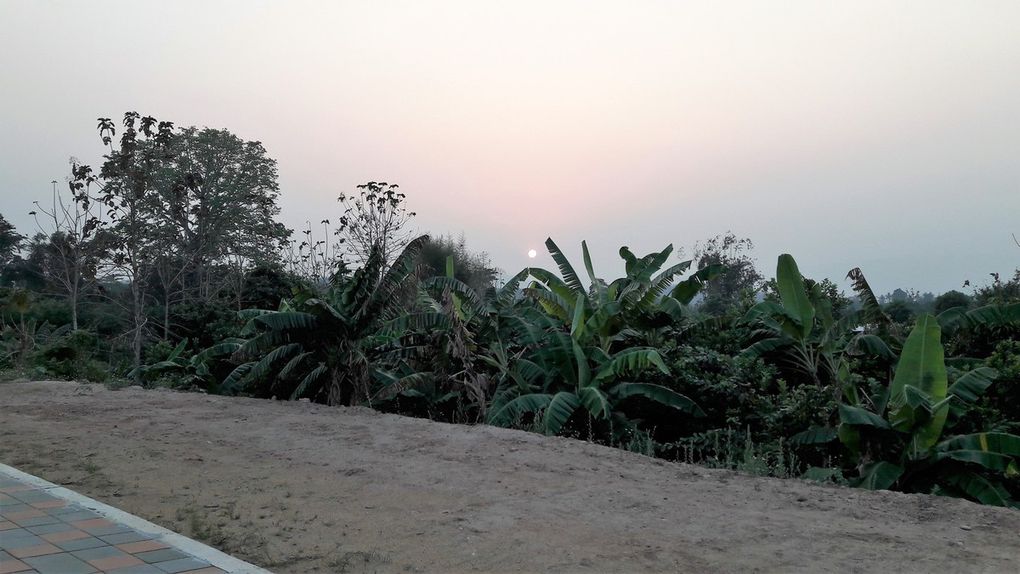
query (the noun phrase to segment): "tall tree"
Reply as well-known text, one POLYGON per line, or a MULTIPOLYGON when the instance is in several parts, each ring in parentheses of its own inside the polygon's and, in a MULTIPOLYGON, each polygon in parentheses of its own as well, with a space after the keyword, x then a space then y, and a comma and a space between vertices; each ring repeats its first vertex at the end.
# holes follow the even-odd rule
MULTIPOLYGON (((141 366, 142 346, 147 320, 145 309, 146 297, 151 279, 153 236, 147 201, 157 186, 156 174, 163 173, 173 156, 174 123, 157 120, 150 116, 141 117, 137 112, 126 112, 123 119, 123 130, 118 145, 113 144, 117 125, 109 118, 100 118, 98 126, 100 137, 109 150, 97 177, 89 166, 75 163, 72 167, 71 189, 101 203, 111 219, 112 240, 110 264, 128 283, 130 291, 130 309, 132 320, 132 345, 136 382, 140 382, 137 368, 141 366)), ((187 188, 194 186, 194 178, 189 175, 182 175, 172 184, 176 189, 187 188)))
MULTIPOLYGON (((72 329, 77 330, 79 326, 79 317, 82 300, 101 279, 102 261, 110 245, 111 235, 105 231, 101 211, 101 204, 93 200, 85 189, 70 183, 70 198, 57 191, 57 182, 53 181, 51 204, 46 207, 36 200, 36 209, 29 213, 35 218, 37 228, 49 239, 41 247, 40 267, 47 284, 53 286, 66 300, 70 309, 72 329)), ((76 163, 72 159, 72 171, 76 163)))
POLYGON ((704 268, 714 265, 722 265, 724 272, 705 286, 702 310, 713 315, 721 315, 735 310, 743 304, 753 302, 755 294, 763 285, 763 277, 755 266, 755 262, 751 255, 753 244, 750 239, 739 238, 731 232, 715 237, 695 247, 695 260, 699 268, 704 268))
POLYGON ((369 182, 358 186, 354 195, 341 194, 338 199, 344 210, 335 233, 343 249, 352 263, 360 267, 367 263, 369 257, 376 249, 380 250, 387 265, 393 261, 404 249, 412 239, 412 232, 409 228, 410 221, 416 214, 406 208, 406 194, 400 191, 397 185, 384 182, 369 182))
POLYGON ((150 196, 149 208, 160 233, 161 252, 177 265, 178 273, 160 273, 167 280, 178 280, 185 294, 205 300, 215 297, 221 289, 242 286, 245 272, 258 265, 272 264, 279 260, 279 249, 291 232, 274 219, 279 213, 278 201, 279 191, 276 164, 259 141, 245 141, 226 130, 189 127, 174 133, 169 143, 169 157, 156 175, 156 193, 150 196))
POLYGON ((0 213, 0 264, 5 266, 9 264, 20 250, 20 246, 24 239, 24 237, 16 232, 15 227, 11 224, 0 213))

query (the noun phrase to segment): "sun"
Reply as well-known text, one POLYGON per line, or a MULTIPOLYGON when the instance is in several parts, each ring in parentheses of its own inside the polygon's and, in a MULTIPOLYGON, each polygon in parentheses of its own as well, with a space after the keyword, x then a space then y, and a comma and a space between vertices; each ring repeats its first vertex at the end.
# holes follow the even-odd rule
POLYGON ((530 249, 528 252, 528 257, 533 259, 537 257, 537 251, 534 249, 530 249))

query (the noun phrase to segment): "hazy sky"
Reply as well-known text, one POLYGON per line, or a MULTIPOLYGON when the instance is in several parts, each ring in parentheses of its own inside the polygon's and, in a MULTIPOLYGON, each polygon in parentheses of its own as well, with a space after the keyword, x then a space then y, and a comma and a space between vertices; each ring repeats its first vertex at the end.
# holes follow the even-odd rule
POLYGON ((754 240, 760 267, 771 275, 777 254, 791 251, 807 276, 840 278, 859 265, 879 292, 900 286, 939 291, 1020 266, 1020 251, 1009 234, 1020 233, 1020 1, 830 2, 652 2, 540 1, 189 2, 0 0, 0 212, 25 231, 32 199, 48 197, 51 179, 64 180, 70 155, 94 162, 102 151, 94 119, 131 110, 188 125, 227 128, 245 139, 260 140, 279 164, 284 222, 294 228, 336 213, 335 195, 369 179, 400 183, 423 230, 466 235, 470 246, 487 252, 508 273, 528 265, 528 248, 540 250, 539 264, 552 266, 541 244, 549 234, 572 254, 586 238, 602 275, 613 277, 622 267, 615 252, 624 243, 641 254, 673 242, 678 248, 729 230, 754 240))

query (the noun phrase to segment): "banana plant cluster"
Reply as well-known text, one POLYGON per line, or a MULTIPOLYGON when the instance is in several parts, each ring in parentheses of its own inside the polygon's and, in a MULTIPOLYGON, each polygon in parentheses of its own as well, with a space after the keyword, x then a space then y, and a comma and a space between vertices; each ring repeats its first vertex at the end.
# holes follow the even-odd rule
POLYGON ((362 404, 370 401, 376 381, 385 377, 385 364, 376 359, 399 338, 399 331, 387 325, 396 322, 409 322, 401 292, 410 285, 417 253, 429 238, 422 236, 412 241, 386 271, 381 248, 373 251, 364 265, 348 279, 335 276, 327 291, 305 290, 282 302, 278 310, 247 310, 240 313, 248 321, 241 334, 245 339, 233 355, 241 362, 221 384, 225 391, 296 399, 305 397, 330 404, 362 404))
POLYGON ((938 493, 964 496, 983 503, 1004 506, 1017 506, 1002 482, 1020 476, 1020 436, 999 432, 983 432, 952 436, 949 432, 956 417, 981 396, 994 381, 995 371, 987 367, 979 367, 968 372, 949 385, 941 337, 942 330, 935 316, 921 315, 907 338, 890 384, 874 396, 855 396, 839 406, 840 424, 836 433, 856 464, 858 474, 855 483, 866 488, 938 493))
POLYGON ((755 327, 754 342, 743 351, 746 356, 777 357, 783 365, 801 374, 817 385, 833 385, 837 395, 847 388, 850 371, 849 362, 854 357, 867 355, 891 362, 896 354, 881 337, 863 328, 880 326, 887 321, 862 273, 855 269, 850 274, 863 305, 861 310, 851 312, 836 321, 833 316, 831 305, 814 282, 809 289, 793 257, 787 253, 778 258, 776 276, 779 302, 764 301, 751 308, 743 319, 746 323, 755 327))
POLYGON ((674 409, 680 414, 697 416, 703 413, 693 400, 661 385, 640 381, 643 371, 653 370, 669 376, 669 370, 654 347, 633 344, 642 336, 639 329, 665 317, 670 321, 676 320, 704 283, 720 270, 716 267, 702 269, 679 283, 675 279, 688 270, 692 262, 686 261, 662 269, 672 251, 672 247, 638 258, 625 247, 619 251, 626 264, 626 276, 608 283, 595 275, 587 245, 581 244, 589 285, 585 287, 572 265, 553 241, 548 238, 546 245, 560 272, 559 276, 545 269, 533 268, 526 270, 533 281, 524 291, 525 296, 536 303, 542 312, 521 315, 521 334, 526 344, 523 354, 515 360, 515 371, 503 355, 491 360, 513 374, 494 397, 488 423, 499 425, 519 424, 525 416, 533 417, 539 428, 547 434, 559 434, 578 411, 596 422, 615 421, 620 427, 633 428, 623 411, 623 402, 630 397, 642 397, 674 409))

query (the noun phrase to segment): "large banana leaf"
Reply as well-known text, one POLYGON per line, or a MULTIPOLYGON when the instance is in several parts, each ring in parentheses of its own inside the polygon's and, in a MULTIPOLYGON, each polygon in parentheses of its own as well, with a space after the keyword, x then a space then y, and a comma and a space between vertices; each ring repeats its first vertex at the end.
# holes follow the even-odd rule
POLYGON ((531 273, 531 269, 525 268, 509 279, 498 289, 497 300, 501 306, 508 307, 514 302, 520 289, 520 285, 531 273))
POLYGON ((954 437, 941 442, 935 447, 935 459, 950 459, 975 463, 994 470, 1005 471, 1009 469, 1015 469, 1020 458, 1020 436, 1004 433, 988 432, 990 433, 976 433, 954 437))
POLYGON ((316 316, 311 314, 302 312, 276 312, 268 314, 260 315, 254 319, 255 322, 277 330, 287 330, 308 329, 313 328, 316 324, 316 316))
POLYGON ((640 396, 695 416, 705 416, 703 410, 691 399, 670 389, 659 385, 647 383, 621 383, 612 387, 610 391, 613 397, 619 400, 635 396, 640 396))
POLYGON ((866 465, 861 469, 861 477, 858 486, 863 488, 875 490, 882 490, 887 489, 894 485, 899 478, 903 475, 904 469, 897 465, 884 461, 878 462, 866 465))
POLYGON ((555 394, 548 403, 543 419, 543 423, 546 434, 553 435, 558 434, 561 429, 573 413, 580 405, 580 401, 577 395, 571 392, 562 391, 555 394))
POLYGON ((549 252, 560 271, 563 281, 567 287, 576 293, 584 293, 585 289, 578 276, 569 261, 551 238, 547 238, 545 244, 549 252))
POLYGON ((564 281, 548 270, 540 268, 529 268, 529 274, 549 290, 555 293, 560 297, 568 301, 572 301, 577 294, 577 292, 570 288, 564 281))
POLYGON ((916 455, 932 446, 939 440, 948 412, 948 406, 935 410, 917 429, 913 428, 918 419, 915 407, 908 402, 906 387, 913 387, 927 396, 932 404, 940 404, 946 398, 948 390, 948 378, 944 360, 944 352, 941 342, 941 329, 935 317, 929 314, 924 314, 918 318, 904 345, 890 389, 889 410, 889 421, 894 428, 906 432, 914 432, 913 443, 916 455))
POLYGON ((882 309, 881 305, 871 288, 860 268, 854 268, 849 271, 846 277, 853 282, 853 289, 857 294, 862 306, 863 318, 865 323, 882 324, 888 323, 889 319, 882 309))
POLYGON ((610 416, 611 406, 607 395, 601 390, 595 387, 580 387, 577 393, 581 404, 597 419, 605 419, 610 416))
POLYGON ((801 337, 807 337, 810 333, 813 326, 815 310, 809 299, 803 278, 793 257, 788 254, 779 255, 776 278, 778 290, 783 307, 797 320, 801 328, 801 337))
POLYGON ((988 367, 979 367, 970 371, 958 378, 954 384, 949 387, 948 393, 964 402, 971 403, 977 401, 992 384, 999 374, 995 369, 988 367))
POLYGON ((808 429, 792 436, 789 440, 790 444, 797 445, 809 445, 829 443, 837 438, 837 433, 836 428, 813 426, 808 429))
POLYGON ((662 296, 674 281, 677 276, 687 271, 693 262, 689 260, 674 265, 664 270, 657 276, 652 281, 650 285, 645 291, 639 302, 639 306, 647 308, 653 306, 662 296))
POLYGON ((518 420, 524 414, 537 412, 547 408, 552 399, 552 395, 545 393, 532 393, 530 394, 522 395, 508 401, 501 407, 490 411, 488 417, 488 423, 493 425, 504 426, 511 424, 518 420))
POLYGON ((303 397, 309 394, 309 390, 319 383, 328 371, 328 366, 321 364, 306 375, 292 393, 289 400, 295 400, 303 397))
POLYGON ((437 276, 429 279, 424 282, 425 287, 439 293, 447 291, 456 295, 464 303, 466 303, 473 316, 482 313, 484 308, 480 298, 473 288, 453 277, 437 276))
POLYGON ((289 378, 305 359, 314 354, 311 352, 304 352, 295 356, 278 372, 277 377, 280 379, 285 379, 289 378))
POLYGON ((838 409, 841 422, 847 425, 858 426, 868 426, 883 429, 890 429, 890 423, 880 416, 865 409, 844 404, 840 404, 838 409))
POLYGON ((255 364, 255 362, 247 362, 239 365, 233 369, 223 381, 221 385, 221 389, 227 392, 235 392, 241 385, 241 383, 246 377, 255 364))
POLYGON ((252 368, 246 377, 253 380, 261 379, 266 376, 274 365, 281 360, 289 358, 302 349, 302 346, 298 343, 290 343, 276 348, 262 357, 252 368))
POLYGON ((712 264, 700 269, 686 279, 678 283, 672 290, 669 295, 684 305, 689 305, 694 298, 704 286, 708 282, 725 272, 726 268, 721 264, 712 264))
POLYGON ((945 477, 944 481, 957 489, 969 497, 983 504, 1008 507, 1014 505, 1008 491, 1000 484, 974 472, 958 472, 945 477))
POLYGON ((570 323, 574 310, 573 304, 559 294, 537 283, 533 283, 533 286, 527 288, 523 291, 526 295, 537 301, 545 312, 558 318, 565 324, 570 323))
POLYGON ((669 371, 661 357, 655 349, 643 347, 635 347, 618 352, 612 356, 609 362, 600 368, 594 380, 594 384, 598 385, 622 374, 633 374, 654 367, 658 368, 661 372, 668 375, 669 371))

